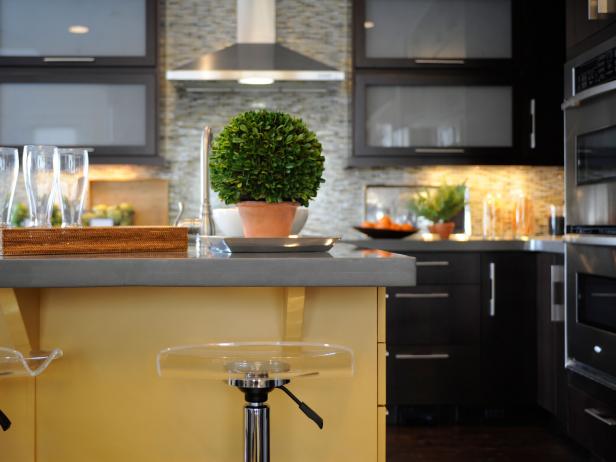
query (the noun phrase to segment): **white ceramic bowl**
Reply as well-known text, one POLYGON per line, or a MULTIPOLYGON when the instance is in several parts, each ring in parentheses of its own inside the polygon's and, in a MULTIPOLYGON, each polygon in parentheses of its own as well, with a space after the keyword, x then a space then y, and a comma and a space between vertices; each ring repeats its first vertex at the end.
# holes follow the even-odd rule
MULTIPOLYGON (((237 207, 231 208, 219 208, 213 210, 213 216, 217 235, 230 236, 243 236, 243 229, 241 219, 237 207)), ((291 234, 298 235, 307 221, 309 210, 305 207, 298 207, 292 227, 291 234)))

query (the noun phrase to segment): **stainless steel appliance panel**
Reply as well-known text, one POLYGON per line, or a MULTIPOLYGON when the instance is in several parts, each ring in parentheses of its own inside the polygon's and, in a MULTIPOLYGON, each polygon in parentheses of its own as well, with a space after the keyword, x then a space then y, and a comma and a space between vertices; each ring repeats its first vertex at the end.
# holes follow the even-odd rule
POLYGON ((567 336, 567 367, 612 388, 616 389, 616 246, 605 246, 568 243, 566 251, 567 257, 567 296, 566 300, 567 308, 566 322, 567 336))

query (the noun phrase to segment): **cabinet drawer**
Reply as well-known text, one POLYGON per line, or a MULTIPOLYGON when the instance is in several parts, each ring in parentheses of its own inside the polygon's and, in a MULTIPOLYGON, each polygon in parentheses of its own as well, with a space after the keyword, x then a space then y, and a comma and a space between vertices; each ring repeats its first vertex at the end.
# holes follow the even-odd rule
POLYGON ((394 405, 455 404, 471 404, 479 402, 480 379, 478 347, 450 346, 412 347, 388 346, 389 353, 387 367, 387 389, 388 403, 394 405))
POLYGON ((408 288, 389 288, 387 304, 387 333, 388 343, 394 345, 473 345, 478 344, 480 335, 480 285, 459 285, 455 286, 427 286, 408 288))
POLYGON ((480 253, 412 253, 407 254, 416 257, 417 273, 417 286, 429 284, 475 284, 480 282, 480 253))
POLYGON ((569 385, 568 392, 568 431, 570 436, 579 443, 588 449, 595 455, 604 460, 611 460, 616 452, 616 407, 608 405, 569 385))

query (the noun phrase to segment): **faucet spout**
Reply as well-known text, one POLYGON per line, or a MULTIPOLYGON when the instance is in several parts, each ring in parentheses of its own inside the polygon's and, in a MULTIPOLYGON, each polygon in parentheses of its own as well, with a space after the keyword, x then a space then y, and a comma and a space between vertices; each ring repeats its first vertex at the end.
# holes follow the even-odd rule
POLYGON ((201 176, 200 181, 201 203, 200 209, 201 227, 200 234, 205 236, 214 235, 215 231, 209 194, 209 188, 210 184, 209 177, 209 154, 212 138, 212 132, 210 127, 205 126, 202 132, 201 141, 200 158, 201 176))

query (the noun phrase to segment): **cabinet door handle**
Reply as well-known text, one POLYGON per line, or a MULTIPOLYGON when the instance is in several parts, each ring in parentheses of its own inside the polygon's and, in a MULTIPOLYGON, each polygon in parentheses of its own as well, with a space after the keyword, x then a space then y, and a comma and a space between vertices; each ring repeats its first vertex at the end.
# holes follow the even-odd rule
POLYGON ((489 312, 490 317, 495 317, 496 311, 496 278, 495 263, 490 262, 489 267, 490 291, 489 312))
POLYGON ((533 97, 530 101, 530 113, 531 121, 530 144, 530 148, 535 150, 536 146, 536 101, 533 97))
POLYGON ((466 149, 459 148, 415 148, 415 152, 419 154, 464 154, 466 149))
POLYGON ((461 65, 465 64, 465 60, 459 59, 416 59, 414 60, 416 64, 438 64, 451 65, 449 64, 461 65))
POLYGON ((57 63, 67 62, 66 63, 72 62, 81 63, 90 62, 94 62, 96 58, 90 57, 44 57, 43 60, 44 62, 57 63))
POLYGON ((417 267, 434 267, 449 266, 449 261, 417 261, 416 264, 417 267))
POLYGON ((394 298, 405 299, 440 299, 449 297, 449 293, 396 293, 394 298))
POLYGON ((550 318, 551 322, 564 322, 564 267, 561 265, 550 265, 550 272, 551 277, 550 282, 550 291, 551 309, 550 318))
POLYGON ((599 411, 598 409, 592 408, 587 408, 583 411, 589 415, 607 425, 611 427, 612 427, 616 426, 616 418, 606 416, 599 411))
POLYGON ((435 353, 433 354, 396 354, 394 359, 407 360, 416 360, 437 359, 449 359, 450 355, 446 353, 435 353))

